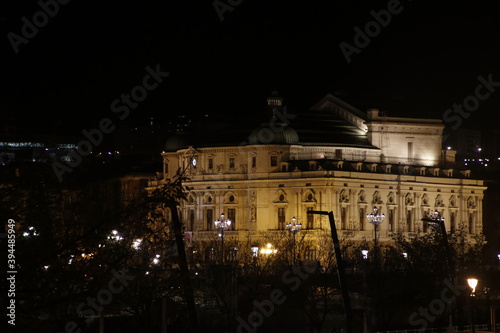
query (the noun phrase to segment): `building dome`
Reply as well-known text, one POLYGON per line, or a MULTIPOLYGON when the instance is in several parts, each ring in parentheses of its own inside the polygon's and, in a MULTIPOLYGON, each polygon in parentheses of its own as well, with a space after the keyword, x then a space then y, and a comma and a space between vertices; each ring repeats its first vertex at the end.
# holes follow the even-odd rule
POLYGON ((192 141, 190 133, 184 132, 176 132, 176 133, 169 137, 166 142, 164 147, 165 151, 177 151, 177 150, 186 148, 192 145, 192 141))
POLYGON ((268 123, 263 124, 256 129, 252 131, 249 137, 249 144, 297 144, 299 141, 299 137, 296 131, 292 128, 281 122, 276 122, 272 120, 268 123))

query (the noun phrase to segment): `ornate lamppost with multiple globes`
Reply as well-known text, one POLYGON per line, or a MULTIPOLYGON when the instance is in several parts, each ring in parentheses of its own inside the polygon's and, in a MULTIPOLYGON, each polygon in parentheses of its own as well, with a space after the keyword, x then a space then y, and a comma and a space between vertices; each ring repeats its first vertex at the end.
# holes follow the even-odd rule
POLYGON ((296 218, 294 216, 291 223, 286 224, 286 229, 290 231, 293 235, 293 263, 295 266, 296 262, 296 248, 295 250, 296 245, 296 241, 295 237, 296 233, 300 231, 302 226, 302 224, 296 222, 296 218))
POLYGON ((372 224, 373 224, 374 228, 374 245, 375 261, 377 264, 378 258, 378 250, 377 243, 378 235, 377 237, 378 226, 384 221, 385 215, 383 214, 379 214, 378 209, 377 207, 374 207, 372 213, 367 214, 367 221, 372 224))
POLYGON ((221 264, 225 263, 224 262, 224 232, 231 226, 231 222, 230 220, 225 218, 225 214, 223 213, 222 213, 219 219, 214 222, 215 224, 216 229, 220 231, 219 237, 220 235, 221 239, 221 264))

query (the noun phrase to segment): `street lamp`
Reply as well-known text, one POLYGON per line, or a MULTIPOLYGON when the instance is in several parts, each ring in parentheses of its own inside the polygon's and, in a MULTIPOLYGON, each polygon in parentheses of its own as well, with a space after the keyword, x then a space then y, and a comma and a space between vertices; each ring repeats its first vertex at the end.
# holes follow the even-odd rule
POLYGON ((311 210, 306 212, 309 214, 328 215, 332 239, 334 247, 334 251, 338 267, 337 271, 339 282, 339 284, 342 295, 345 311, 346 329, 346 333, 353 333, 353 320, 350 297, 346 284, 345 271, 345 260, 343 259, 341 249, 334 217, 333 211, 313 211, 311 210))
POLYGON ((433 217, 423 218, 421 220, 426 222, 433 227, 438 229, 440 232, 442 241, 442 245, 445 251, 447 261, 448 269, 448 273, 450 281, 452 281, 453 275, 453 270, 451 252, 448 240, 444 219, 437 210, 433 212, 433 217))
MULTIPOLYGON (((449 281, 453 281, 454 269, 452 259, 451 251, 446 230, 444 219, 437 210, 435 210, 432 217, 423 218, 420 220, 426 222, 433 227, 438 229, 441 235, 442 248, 444 248, 446 257, 447 264, 448 276, 449 281)), ((450 305, 449 320, 449 331, 453 331, 452 324, 453 316, 450 305)))
POLYGON ((253 261, 253 271, 256 272, 256 265, 259 249, 258 245, 255 244, 250 247, 252 253, 253 261))
POLYGON ((290 231, 293 235, 293 263, 295 266, 296 262, 296 258, 295 249, 296 241, 295 237, 296 233, 300 231, 302 226, 301 223, 296 223, 296 218, 294 217, 292 217, 292 222, 287 224, 286 225, 286 229, 290 231))
POLYGON ((369 251, 365 249, 363 250, 361 250, 362 256, 362 257, 364 260, 368 259, 368 253, 369 251))
POLYGON ((373 224, 374 228, 374 242, 375 258, 376 263, 378 259, 377 236, 377 233, 378 225, 382 223, 385 217, 384 213, 383 215, 378 213, 378 208, 374 207, 372 213, 368 214, 367 215, 367 221, 372 224, 373 224))
POLYGON ((221 242, 222 246, 221 251, 221 264, 223 264, 224 260, 224 231, 228 229, 231 225, 231 221, 225 218, 225 216, 223 212, 220 217, 220 221, 219 219, 214 222, 215 224, 216 230, 217 228, 220 232, 219 236, 221 237, 221 242))
POLYGON ((475 333, 475 319, 474 310, 473 306, 474 306, 475 293, 475 289, 478 283, 478 279, 474 278, 469 278, 467 281, 471 290, 470 296, 469 297, 469 301, 470 325, 470 332, 475 333))

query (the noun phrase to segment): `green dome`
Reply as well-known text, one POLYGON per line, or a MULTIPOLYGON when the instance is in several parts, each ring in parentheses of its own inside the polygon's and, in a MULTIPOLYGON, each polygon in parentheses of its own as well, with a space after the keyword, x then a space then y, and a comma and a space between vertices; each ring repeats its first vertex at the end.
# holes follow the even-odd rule
POLYGON ((299 137, 296 131, 292 128, 288 126, 284 123, 279 122, 275 122, 271 120, 268 124, 263 124, 253 131, 252 132, 249 137, 249 144, 297 144, 299 141, 299 137))

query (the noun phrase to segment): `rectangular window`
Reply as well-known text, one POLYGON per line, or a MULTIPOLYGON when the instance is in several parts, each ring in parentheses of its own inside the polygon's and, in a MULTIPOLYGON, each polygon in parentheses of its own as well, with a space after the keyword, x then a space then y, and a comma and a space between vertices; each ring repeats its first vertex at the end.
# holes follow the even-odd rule
POLYGON ((189 224, 188 229, 189 231, 193 231, 194 230, 195 216, 195 210, 193 209, 191 209, 189 215, 189 224))
POLYGON ((342 158, 342 149, 336 149, 335 152, 335 159, 337 159, 341 160, 342 158))
POLYGON ((364 223, 366 219, 366 217, 365 208, 360 208, 359 211, 359 230, 362 231, 364 230, 364 223))
POLYGON ((468 221, 469 227, 469 233, 472 234, 474 233, 474 213, 469 213, 469 217, 468 221))
POLYGON ((230 158, 229 159, 229 169, 234 169, 235 167, 235 159, 236 158, 232 157, 230 158))
POLYGON ((252 163, 251 161, 252 168, 256 168, 256 156, 252 156, 252 163))
POLYGON ((232 208, 228 209, 228 216, 227 218, 231 221, 231 225, 229 230, 236 230, 236 210, 235 208, 232 208))
POLYGON ((213 169, 213 158, 209 158, 208 161, 208 169, 213 169))
POLYGON ((283 230, 285 229, 285 219, 286 213, 285 208, 278 208, 278 229, 283 230))
POLYGON ((413 142, 408 142, 408 158, 409 160, 413 159, 413 142))
POLYGON ((213 230, 214 219, 213 218, 213 209, 211 208, 207 208, 206 211, 206 220, 207 230, 213 230))
POLYGON ((270 159, 271 157, 270 163, 271 161, 271 167, 274 167, 278 165, 278 160, 277 156, 271 156, 270 159))
MULTIPOLYGON (((314 214, 306 214, 307 216, 307 229, 314 229, 314 214)), ((308 211, 312 211, 313 209, 313 207, 308 207, 307 209, 308 211)))
POLYGON ((455 221, 456 217, 456 213, 454 212, 450 212, 450 230, 453 234, 454 233, 456 229, 455 225, 456 223, 455 221))
POLYGON ((394 214, 395 216, 394 210, 390 209, 389 208, 388 215, 388 228, 389 232, 395 231, 394 230, 394 214))
POLYGON ((342 207, 341 210, 341 229, 346 230, 347 228, 347 209, 346 207, 342 207))
POLYGON ((412 226, 412 212, 411 210, 407 210, 406 213, 406 217, 407 231, 409 232, 413 231, 412 226))

